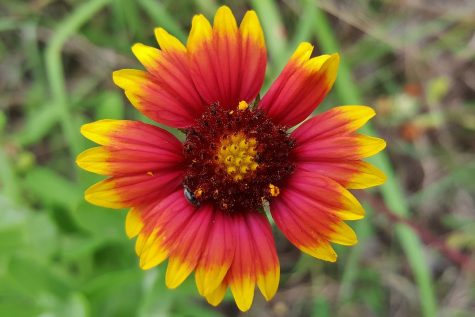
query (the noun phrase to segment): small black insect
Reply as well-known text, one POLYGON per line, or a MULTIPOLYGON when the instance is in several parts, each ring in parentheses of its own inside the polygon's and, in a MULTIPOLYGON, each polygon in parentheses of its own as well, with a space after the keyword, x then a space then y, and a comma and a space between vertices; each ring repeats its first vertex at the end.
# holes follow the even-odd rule
POLYGON ((196 207, 198 207, 200 206, 200 202, 197 199, 192 191, 186 186, 184 186, 184 195, 186 199, 187 199, 189 203, 196 207))

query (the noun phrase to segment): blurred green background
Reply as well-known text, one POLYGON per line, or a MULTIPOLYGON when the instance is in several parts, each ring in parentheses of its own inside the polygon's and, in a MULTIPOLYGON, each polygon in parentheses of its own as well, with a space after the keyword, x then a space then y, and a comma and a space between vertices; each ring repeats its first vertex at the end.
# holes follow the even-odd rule
MULTIPOLYGON (((475 309, 474 268, 471 261, 475 248, 475 1, 389 0, 339 1, 256 0, 252 1, 226 1, 240 20, 246 10, 252 8, 257 11, 265 32, 269 57, 265 89, 277 75, 298 43, 305 40, 314 43, 318 52, 340 52, 342 61, 336 86, 317 112, 339 104, 369 104, 379 113, 365 132, 383 136, 388 142, 387 151, 371 160, 389 176, 386 185, 365 195, 356 192, 366 206, 368 218, 352 225, 359 233, 360 243, 354 248, 338 248, 339 260, 336 264, 322 262, 301 254, 278 233, 277 240, 282 274, 279 292, 269 304, 258 293, 248 316, 473 316, 475 309)), ((137 0, 39 0, 21 1, 5 0, 0 5, 0 316, 84 317, 89 316, 238 316, 239 312, 228 294, 223 304, 215 309, 198 297, 192 277, 176 290, 167 290, 164 285, 164 266, 148 271, 141 271, 130 240, 123 234, 125 211, 111 211, 84 203, 82 191, 100 178, 79 170, 74 163, 75 155, 91 145, 79 133, 79 125, 101 118, 142 118, 124 98, 122 92, 112 84, 111 73, 115 69, 140 67, 129 48, 136 41, 155 46, 153 27, 160 26, 185 41, 192 16, 200 12, 211 18, 221 2, 206 0, 137 0)))

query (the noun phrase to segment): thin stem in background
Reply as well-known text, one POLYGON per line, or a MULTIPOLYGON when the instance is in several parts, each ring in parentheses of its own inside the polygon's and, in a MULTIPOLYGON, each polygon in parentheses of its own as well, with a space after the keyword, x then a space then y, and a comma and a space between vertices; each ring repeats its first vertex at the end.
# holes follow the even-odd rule
POLYGON ((70 36, 77 32, 82 25, 87 22, 107 4, 112 0, 91 0, 78 7, 62 21, 57 26, 55 33, 47 45, 45 55, 47 78, 50 86, 52 97, 52 106, 56 108, 60 117, 60 121, 62 129, 70 150, 70 154, 74 157, 82 150, 82 142, 75 125, 73 116, 71 115, 65 82, 64 72, 61 53, 63 47, 70 36))

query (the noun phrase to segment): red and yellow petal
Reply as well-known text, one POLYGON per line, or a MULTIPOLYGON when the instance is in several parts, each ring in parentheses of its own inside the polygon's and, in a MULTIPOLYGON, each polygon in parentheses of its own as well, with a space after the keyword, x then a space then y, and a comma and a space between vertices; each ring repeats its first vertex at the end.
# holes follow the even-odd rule
POLYGON ((246 220, 248 225, 249 231, 255 241, 254 246, 255 266, 257 283, 258 287, 266 300, 268 301, 272 299, 277 291, 280 278, 280 268, 271 227, 264 215, 256 214, 257 215, 248 216, 246 220))
POLYGON ((294 53, 281 73, 261 101, 260 106, 271 118, 275 123, 287 126, 293 126, 301 122, 310 115, 330 90, 336 78, 339 61, 339 54, 326 55, 310 58, 314 47, 308 43, 301 43, 294 53))
POLYGON ((133 207, 153 201, 169 194, 180 185, 184 173, 182 165, 184 160, 182 153, 182 144, 170 133, 157 127, 139 122, 124 120, 102 120, 84 125, 81 129, 82 135, 103 146, 89 149, 80 154, 77 159, 77 164, 83 169, 103 175, 113 176, 89 187, 85 193, 85 199, 92 204, 112 208, 120 208, 133 207))
POLYGON ((127 97, 136 108, 150 118, 158 122, 172 127, 183 128, 193 124, 194 120, 200 116, 206 107, 190 75, 190 62, 186 47, 177 39, 161 28, 156 28, 155 34, 161 49, 148 46, 139 43, 132 46, 132 51, 139 61, 143 64, 147 71, 128 69, 119 70, 113 73, 113 79, 115 84, 124 90, 127 97))
POLYGON ((216 306, 220 304, 224 298, 227 289, 227 285, 225 281, 224 281, 219 284, 219 285, 215 290, 205 296, 207 302, 213 306, 216 306))
POLYGON ((245 217, 241 215, 235 217, 235 221, 232 233, 235 237, 236 241, 236 249, 234 258, 228 274, 227 280, 235 300, 236 304, 241 311, 247 311, 251 306, 253 301, 256 282, 256 271, 254 259, 254 242, 248 229, 245 217))
POLYGON ((125 228, 126 234, 130 239, 136 237, 141 231, 144 225, 141 219, 141 217, 140 210, 136 208, 131 208, 128 212, 126 218, 125 224, 125 228))
POLYGON ((240 83, 240 89, 239 98, 249 102, 255 98, 261 88, 265 75, 267 60, 267 54, 263 32, 258 18, 255 11, 249 10, 244 16, 239 28, 239 31, 241 35, 241 63, 240 68, 241 72, 240 83))
MULTIPOLYGON (((162 51, 178 59, 184 58, 182 54, 187 52, 185 45, 179 40, 175 37, 168 33, 165 29, 159 27, 154 30, 156 39, 162 51)), ((185 63, 179 65, 183 66, 188 65, 185 63)), ((182 61, 186 61, 185 57, 182 61)))
POLYGON ((217 305, 221 302, 229 284, 239 310, 246 311, 252 305, 256 283, 266 299, 270 300, 274 295, 278 287, 280 271, 271 228, 265 216, 257 213, 248 213, 229 216, 209 206, 203 206, 197 209, 185 200, 181 191, 177 191, 150 208, 131 209, 129 230, 133 236, 140 229, 136 245, 136 250, 141 259, 141 267, 147 269, 160 263, 169 256, 169 261, 166 277, 166 283, 169 288, 174 288, 181 284, 194 269, 198 289, 211 305, 217 305))
POLYGON ((337 161, 350 160, 360 160, 372 156, 376 154, 385 148, 386 144, 383 139, 368 136, 359 134, 351 134, 353 135, 341 136, 337 136, 321 139, 317 141, 298 143, 299 140, 297 139, 298 144, 294 151, 300 162, 333 160, 337 161))
POLYGON ((150 269, 160 264, 168 258, 169 254, 169 249, 165 246, 163 242, 163 238, 159 235, 157 230, 155 230, 150 233, 143 233, 138 236, 136 243, 136 254, 140 257, 140 261, 139 265, 141 269, 146 270, 150 269))
MULTIPOLYGON (((131 215, 130 223, 132 234, 136 234, 137 222, 140 229, 136 244, 136 251, 140 258, 140 267, 145 270, 157 265, 169 258, 165 279, 167 287, 176 288, 185 280, 196 267, 204 252, 204 248, 209 236, 210 227, 215 217, 215 211, 209 206, 203 206, 197 209, 186 200, 182 190, 177 190, 157 203, 131 210, 136 213, 131 215)), ((220 283, 217 283, 212 292, 218 287, 220 283)))
POLYGON ((257 284, 265 298, 269 300, 275 295, 279 281, 280 273, 280 269, 271 229, 267 220, 263 215, 256 213, 250 213, 243 216, 241 215, 234 217, 234 233, 236 240, 236 249, 234 259, 227 276, 226 280, 229 285, 238 307, 242 311, 246 311, 251 307, 254 296, 254 289, 257 284))
POLYGON ((179 151, 169 151, 160 147, 150 148, 150 152, 135 150, 133 148, 102 146, 100 147, 94 147, 84 151, 77 158, 77 164, 84 170, 102 175, 113 176, 121 176, 135 174, 147 174, 151 176, 157 173, 171 169, 177 169, 181 165, 177 162, 182 162, 183 158, 179 151))
POLYGON ((178 190, 163 199, 153 204, 145 205, 130 210, 126 220, 126 230, 129 237, 137 236, 136 247, 136 252, 140 259, 140 268, 149 269, 169 258, 166 276, 166 285, 170 288, 176 288, 196 269, 196 279, 202 294, 211 304, 216 305, 222 301, 227 285, 224 278, 234 257, 234 236, 232 235, 233 223, 226 215, 210 206, 194 207, 185 199, 182 190, 178 190))
POLYGON ((235 247, 235 237, 231 234, 233 229, 233 221, 219 210, 215 212, 209 230, 208 237, 195 273, 195 278, 197 287, 200 294, 206 297, 210 296, 214 298, 221 293, 216 294, 216 290, 220 287, 222 287, 223 281, 230 267, 234 257, 235 247))
POLYGON ((347 188, 356 189, 366 188, 383 184, 385 180, 384 173, 372 165, 361 160, 377 153, 385 148, 386 144, 384 140, 355 133, 355 131, 364 125, 375 113, 370 107, 362 106, 341 106, 322 113, 308 120, 292 132, 292 137, 296 140, 297 146, 293 151, 297 164, 297 168, 331 178, 347 188))
POLYGON ((86 124, 81 127, 81 133, 87 138, 103 146, 97 147, 86 150, 78 156, 76 161, 79 166, 85 170, 103 175, 114 176, 119 176, 135 174, 152 174, 156 172, 171 169, 176 169, 180 167, 184 160, 182 153, 183 144, 170 133, 158 127, 140 122, 127 120, 101 120, 92 123, 86 124))
POLYGON ((297 166, 298 169, 307 171, 312 173, 330 178, 336 181, 346 188, 351 189, 363 189, 380 185, 386 181, 386 176, 381 170, 369 163, 360 160, 356 161, 346 160, 344 161, 334 161, 336 162, 327 161, 299 162, 297 166))
POLYGON ((320 139, 338 135, 343 136, 351 134, 360 128, 377 113, 372 108, 367 106, 351 105, 335 107, 329 110, 315 116, 301 124, 296 130, 292 132, 292 136, 297 139, 302 143, 315 139, 320 139))
MULTIPOLYGON (((193 213, 193 209, 183 197, 183 191, 180 189, 175 191, 168 196, 153 203, 134 208, 136 212, 134 216, 139 218, 133 221, 139 221, 141 226, 136 242, 135 250, 140 259, 140 267, 145 270, 160 264, 169 256, 176 238, 190 219, 193 213)), ((126 230, 128 225, 126 222, 126 230)))
POLYGON ((111 176, 152 172, 170 168, 176 168, 180 167, 184 160, 182 153, 184 147, 177 138, 165 130, 155 126, 136 121, 124 120, 100 120, 95 122, 86 124, 81 127, 81 132, 84 136, 92 141, 103 146, 87 150, 79 155, 77 159, 77 164, 83 169, 100 174, 111 176))
POLYGON ((207 45, 212 39, 212 27, 210 23, 206 17, 202 13, 194 16, 192 21, 192 25, 188 39, 187 43, 187 47, 188 51, 192 54, 199 50, 204 49, 204 45, 207 45))
POLYGON ((181 186, 184 173, 182 170, 164 170, 166 171, 156 172, 152 174, 142 174, 122 176, 115 176, 104 180, 89 187, 85 192, 85 199, 92 204, 115 209, 134 207, 150 203, 167 195, 181 186))
POLYGON ((352 229, 342 221, 360 219, 364 216, 364 210, 354 196, 340 185, 331 179, 307 172, 296 171, 288 182, 288 186, 281 191, 281 195, 274 200, 271 205, 271 214, 277 225, 291 242, 304 252, 317 258, 329 261, 336 261, 337 256, 330 244, 331 242, 346 245, 353 245, 358 241, 352 229))
POLYGON ((247 12, 238 29, 237 23, 230 9, 226 6, 221 6, 216 13, 213 26, 209 22, 203 15, 198 15, 193 18, 192 26, 187 45, 191 61, 191 74, 194 82, 200 94, 207 104, 219 103, 222 107, 235 108, 241 100, 249 102, 256 97, 263 83, 266 65, 266 50, 263 37, 263 33, 257 16, 254 11, 247 12))
POLYGON ((171 248, 169 261, 166 274, 166 286, 172 289, 178 287, 189 275, 195 268, 198 263, 203 251, 208 235, 209 227, 212 221, 213 215, 213 209, 209 206, 204 206, 195 211, 194 209, 186 226, 182 228, 178 234, 173 238, 166 234, 166 227, 164 231, 167 240, 167 244, 171 248))
MULTIPOLYGON (((145 67, 149 73, 153 75, 151 80, 165 92, 160 91, 155 93, 165 94, 170 99, 175 99, 176 103, 181 105, 180 111, 185 111, 196 119, 204 111, 204 104, 199 94, 196 89, 189 72, 190 64, 186 47, 175 37, 162 28, 155 28, 155 35, 161 50, 156 48, 147 46, 139 43, 131 47, 134 54, 145 67)), ((170 104, 169 107, 175 106, 170 104)), ((171 110, 167 108, 164 110, 171 110)))
POLYGON ((135 250, 140 259, 140 267, 145 270, 153 267, 161 263, 168 258, 175 245, 178 244, 177 239, 180 235, 182 230, 192 218, 195 209, 183 198, 183 191, 179 189, 160 200, 131 209, 126 219, 126 231, 129 236, 137 236, 135 250))

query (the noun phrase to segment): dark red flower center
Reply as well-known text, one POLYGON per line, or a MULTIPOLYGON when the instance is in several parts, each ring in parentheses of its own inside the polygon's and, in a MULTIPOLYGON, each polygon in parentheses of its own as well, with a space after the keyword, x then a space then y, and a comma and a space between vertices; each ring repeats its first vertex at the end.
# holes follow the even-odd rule
POLYGON ((275 125, 261 109, 248 107, 245 102, 241 102, 236 110, 225 109, 215 104, 211 105, 192 127, 186 129, 186 140, 184 146, 184 153, 187 164, 186 174, 183 183, 185 195, 192 204, 212 203, 223 211, 232 212, 240 212, 255 211, 261 209, 264 203, 279 195, 280 191, 287 178, 295 170, 295 165, 291 155, 291 150, 295 146, 295 142, 287 132, 287 127, 275 125))

